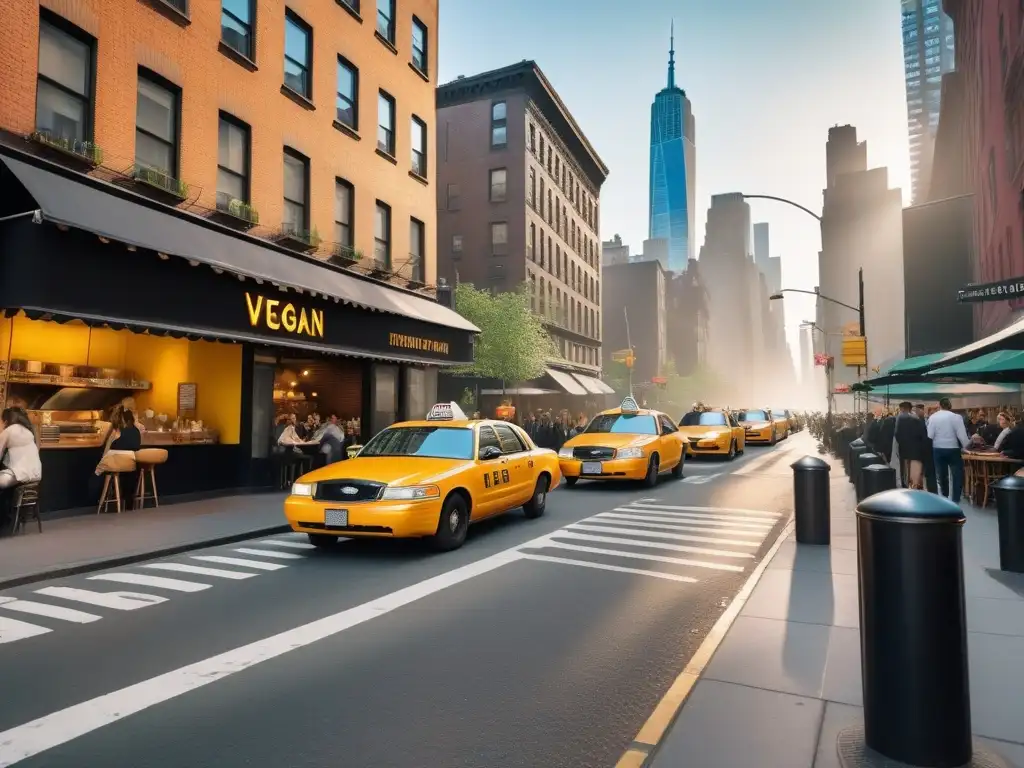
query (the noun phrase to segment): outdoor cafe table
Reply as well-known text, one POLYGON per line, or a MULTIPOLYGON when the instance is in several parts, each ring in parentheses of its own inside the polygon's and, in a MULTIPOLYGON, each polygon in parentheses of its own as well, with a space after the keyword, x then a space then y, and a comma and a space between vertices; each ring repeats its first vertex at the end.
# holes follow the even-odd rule
POLYGON ((988 504, 991 485, 1003 477, 1012 474, 1024 464, 1022 460, 1009 458, 998 453, 986 452, 964 451, 963 456, 965 468, 965 494, 971 502, 983 507, 988 504))

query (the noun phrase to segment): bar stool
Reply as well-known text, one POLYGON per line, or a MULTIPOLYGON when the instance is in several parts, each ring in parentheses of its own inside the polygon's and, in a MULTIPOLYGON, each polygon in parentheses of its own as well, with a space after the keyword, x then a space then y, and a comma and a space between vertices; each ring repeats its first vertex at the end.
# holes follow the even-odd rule
POLYGON ((154 507, 159 507, 159 502, 155 476, 155 467, 166 462, 168 458, 168 450, 157 448, 148 448, 140 450, 135 453, 135 461, 139 471, 134 497, 134 509, 144 509, 146 500, 154 500, 154 507), (147 475, 149 482, 149 489, 151 493, 147 494, 147 475))
POLYGON ((39 509, 39 487, 40 483, 37 481, 18 484, 14 489, 13 502, 13 521, 12 532, 17 533, 24 530, 26 522, 30 519, 34 519, 37 523, 39 532, 42 533, 42 527, 39 509))
POLYGON ((124 507, 121 493, 120 474, 136 472, 136 463, 134 454, 124 453, 110 453, 105 455, 101 461, 101 468, 104 475, 104 480, 102 492, 97 510, 97 514, 107 511, 107 507, 113 504, 117 513, 122 512, 124 507))

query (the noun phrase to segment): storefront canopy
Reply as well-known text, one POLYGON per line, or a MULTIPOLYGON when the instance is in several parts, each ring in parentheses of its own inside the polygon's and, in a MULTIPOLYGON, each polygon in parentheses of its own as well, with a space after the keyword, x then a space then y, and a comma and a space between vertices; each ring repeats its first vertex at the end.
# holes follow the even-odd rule
POLYGON ((201 217, 175 209, 156 209, 142 197, 114 185, 90 178, 79 180, 4 155, 0 161, 32 197, 43 219, 67 227, 83 230, 114 241, 203 264, 242 276, 380 312, 389 313, 440 326, 477 333, 478 328, 452 310, 424 297, 330 268, 312 258, 292 253, 249 236, 232 232, 201 217))
POLYGON ((952 365, 932 369, 927 373, 929 379, 962 379, 979 382, 992 382, 996 381, 1013 382, 1024 381, 1024 351, 1003 350, 991 353, 952 365))
POLYGON ((919 380, 921 375, 940 360, 946 353, 936 353, 907 358, 895 363, 886 370, 883 374, 872 379, 868 379, 865 383, 875 387, 919 380))
POLYGON ((584 396, 588 394, 588 390, 569 373, 552 368, 548 368, 545 373, 568 394, 578 396, 584 396))
POLYGON ((987 395, 1005 395, 1015 400, 1021 396, 1021 386, 1005 384, 950 383, 930 382, 896 384, 877 387, 870 392, 870 398, 876 400, 882 399, 911 398, 926 400, 936 400, 946 397, 965 397, 987 395))
POLYGON ((583 385, 588 394, 599 395, 614 394, 614 390, 602 381, 596 378, 573 372, 572 376, 583 385))

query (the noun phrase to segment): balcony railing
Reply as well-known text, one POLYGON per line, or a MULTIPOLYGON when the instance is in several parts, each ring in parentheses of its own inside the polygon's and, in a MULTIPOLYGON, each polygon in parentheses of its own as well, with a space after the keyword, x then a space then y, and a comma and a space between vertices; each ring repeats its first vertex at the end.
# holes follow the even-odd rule
POLYGON ((169 175, 166 171, 149 166, 138 164, 133 169, 133 178, 139 182, 179 200, 186 200, 189 194, 189 188, 188 184, 169 175))
POLYGON ((87 163, 93 166, 100 165, 103 160, 103 151, 99 146, 92 142, 62 136, 43 130, 31 133, 30 138, 37 143, 73 158, 87 163))
POLYGON ((259 224, 259 216, 258 212, 252 205, 223 192, 218 192, 216 198, 216 208, 218 212, 225 214, 236 219, 240 222, 249 226, 254 226, 259 224))

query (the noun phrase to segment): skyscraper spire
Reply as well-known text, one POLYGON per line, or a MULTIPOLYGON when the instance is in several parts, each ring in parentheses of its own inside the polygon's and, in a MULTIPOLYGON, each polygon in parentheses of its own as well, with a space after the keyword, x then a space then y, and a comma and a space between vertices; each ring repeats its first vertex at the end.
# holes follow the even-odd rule
POLYGON ((668 88, 675 88, 675 72, 674 49, 674 18, 671 23, 670 32, 670 53, 668 69, 668 88))

